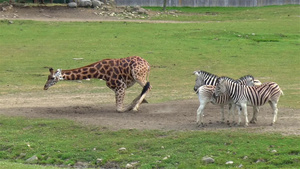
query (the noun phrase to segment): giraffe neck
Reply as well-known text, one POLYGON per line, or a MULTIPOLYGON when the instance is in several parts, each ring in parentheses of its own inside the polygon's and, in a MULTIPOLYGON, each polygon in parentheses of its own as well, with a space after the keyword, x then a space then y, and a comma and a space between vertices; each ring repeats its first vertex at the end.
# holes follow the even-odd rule
POLYGON ((89 79, 93 78, 102 79, 104 80, 105 76, 105 71, 102 71, 103 66, 102 66, 101 62, 97 62, 90 65, 78 68, 67 70, 62 70, 61 72, 61 76, 63 80, 78 80, 89 79))

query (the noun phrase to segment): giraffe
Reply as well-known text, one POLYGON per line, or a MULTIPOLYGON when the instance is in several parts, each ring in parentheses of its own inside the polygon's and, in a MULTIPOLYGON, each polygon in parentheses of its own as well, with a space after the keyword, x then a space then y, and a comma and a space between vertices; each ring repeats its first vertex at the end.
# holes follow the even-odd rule
POLYGON ((106 85, 115 92, 116 106, 118 112, 123 112, 131 110, 138 111, 139 106, 143 101, 146 102, 144 99, 147 93, 151 88, 149 81, 148 83, 150 72, 150 66, 148 62, 142 58, 138 56, 133 56, 119 59, 104 59, 86 66, 78 68, 66 70, 57 69, 54 73, 53 68, 49 68, 50 74, 44 88, 45 91, 50 87, 54 85, 59 81, 66 80, 78 80, 94 78, 99 79, 106 81, 106 85), (125 90, 130 87, 134 85, 136 82, 142 86, 143 90, 141 94, 136 98, 132 102, 130 106, 126 108, 123 107, 123 103, 125 95, 125 90))

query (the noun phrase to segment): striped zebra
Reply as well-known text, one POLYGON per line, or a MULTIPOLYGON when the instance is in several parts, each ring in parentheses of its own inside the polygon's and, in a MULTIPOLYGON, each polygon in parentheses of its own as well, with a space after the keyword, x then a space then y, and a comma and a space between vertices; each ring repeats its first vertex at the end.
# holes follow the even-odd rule
POLYGON ((200 71, 194 71, 194 74, 197 76, 194 88, 194 91, 197 91, 199 87, 201 87, 203 85, 211 85, 215 86, 218 78, 219 77, 213 74, 209 73, 208 72, 199 70, 200 71))
MULTIPOLYGON (((234 103, 238 105, 242 110, 244 114, 245 118, 245 126, 248 126, 247 107, 247 105, 253 106, 258 108, 258 107, 263 105, 268 102, 273 110, 273 120, 271 124, 272 125, 274 125, 277 119, 277 115, 278 111, 277 106, 280 96, 284 94, 283 93, 279 86, 279 85, 274 82, 270 82, 264 83, 258 86, 254 86, 252 87, 238 84, 234 80, 227 77, 222 77, 218 78, 215 92, 215 96, 220 96, 227 93, 229 94, 234 103)), ((259 111, 254 111, 253 118, 252 120, 256 120, 257 112, 259 111)))
MULTIPOLYGON (((224 112, 224 106, 228 104, 229 105, 229 109, 228 120, 230 116, 230 113, 233 117, 233 122, 234 124, 235 115, 232 111, 236 108, 235 104, 232 104, 232 102, 229 95, 227 94, 225 94, 221 96, 216 98, 214 97, 213 96, 216 86, 210 85, 204 85, 200 87, 199 87, 196 92, 197 92, 200 104, 200 105, 197 111, 197 122, 198 126, 204 126, 203 121, 203 116, 205 107, 209 102, 220 105, 221 109, 221 115, 222 113, 221 121, 223 122, 225 121, 224 112)), ((254 86, 254 77, 250 75, 246 75, 248 76, 244 76, 237 80, 237 83, 245 85, 254 86)), ((240 113, 239 111, 239 113, 239 124, 241 120, 240 113)), ((217 76, 213 76, 211 77, 215 77, 217 76)), ((194 85, 197 86, 197 85, 198 84, 194 85)), ((196 82, 197 84, 197 79, 196 82)), ((210 80, 213 81, 215 80, 210 80)))

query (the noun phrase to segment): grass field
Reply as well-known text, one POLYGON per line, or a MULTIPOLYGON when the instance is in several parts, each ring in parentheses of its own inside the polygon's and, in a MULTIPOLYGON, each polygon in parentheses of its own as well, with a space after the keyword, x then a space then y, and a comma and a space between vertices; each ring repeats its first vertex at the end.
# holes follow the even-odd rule
MULTIPOLYGON (((175 8, 189 14, 181 17, 167 16, 163 18, 152 18, 184 21, 191 20, 198 23, 158 23, 104 22, 54 22, 14 21, 13 25, 4 20, 0 20, 0 97, 16 96, 21 93, 28 94, 38 97, 44 95, 42 89, 47 77, 49 67, 68 69, 86 65, 105 58, 117 58, 138 55, 146 59, 152 66, 150 81, 153 87, 148 100, 153 103, 194 98, 193 88, 195 77, 191 74, 195 70, 204 70, 220 76, 224 75, 237 78, 247 74, 251 74, 263 82, 272 81, 277 82, 285 93, 279 102, 279 107, 300 109, 300 89, 300 56, 300 6, 281 6, 279 7, 242 8, 175 8), (215 13, 218 15, 204 15, 205 12, 215 13), (76 60, 72 58, 85 58, 82 60, 76 60)), ((38 156, 39 160, 34 162, 38 164, 73 165, 78 162, 83 162, 93 166, 108 166, 117 164, 124 168, 127 163, 138 162, 137 166, 141 168, 191 168, 204 167, 211 168, 226 167, 226 161, 234 161, 233 167, 238 167, 241 163, 246 168, 297 168, 300 164, 299 149, 299 136, 283 136, 279 134, 254 134, 243 131, 237 132, 224 131, 220 132, 175 132, 126 130, 118 131, 108 131, 104 129, 93 127, 84 127, 69 121, 55 120, 31 120, 19 118, 10 118, 2 116, 0 120, 0 161, 1 167, 8 168, 26 167, 31 168, 37 167, 18 164, 14 164, 10 162, 26 163, 26 159, 34 155, 38 156), (201 162, 202 156, 211 156, 217 161, 213 164, 206 165, 201 162), (126 151, 118 151, 122 147, 126 147, 126 151), (102 163, 97 162, 97 158, 102 158, 102 163), (275 153, 271 152, 275 148, 275 153)), ((105 89, 105 83, 94 80, 81 83, 74 83, 60 82, 56 87, 56 93, 63 92, 68 96, 77 93, 111 93, 110 89, 105 89)), ((130 97, 135 96, 140 90, 131 89, 130 97)))

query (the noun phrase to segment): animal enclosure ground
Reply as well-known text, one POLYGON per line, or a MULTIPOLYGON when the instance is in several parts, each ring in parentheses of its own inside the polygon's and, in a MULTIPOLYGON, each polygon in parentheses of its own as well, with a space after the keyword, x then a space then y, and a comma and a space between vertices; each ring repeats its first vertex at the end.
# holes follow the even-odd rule
MULTIPOLYGON (((118 113, 115 111, 114 98, 113 94, 104 98, 96 94, 69 96, 65 96, 63 93, 59 95, 39 96, 30 97, 30 95, 18 94, 6 95, 0 96, 0 114, 10 116, 22 116, 30 118, 50 118, 54 119, 59 118, 67 119, 77 121, 84 124, 102 126, 114 130, 135 128, 136 129, 150 129, 173 130, 220 130, 224 129, 237 130, 244 130, 244 127, 231 127, 226 124, 220 123, 220 107, 209 104, 205 111, 204 121, 208 125, 204 128, 200 128, 196 126, 196 111, 199 105, 196 94, 194 99, 190 100, 184 100, 161 103, 151 103, 141 105, 139 112, 118 113)), ((5 11, 1 11, 1 19, 39 20, 42 21, 119 21, 119 17, 107 17, 96 15, 94 9, 88 8, 79 8, 73 9, 61 6, 57 7, 47 7, 42 6, 38 7, 14 7, 5 11)), ((246 131, 265 132, 280 132, 284 134, 293 134, 300 135, 300 109, 293 109, 281 108, 279 100, 279 107, 278 120, 275 126, 270 126, 272 119, 271 108, 267 105, 263 106, 258 115, 258 123, 249 125, 246 131)), ((141 22, 176 22, 173 21, 130 20, 141 22)), ((252 108, 248 108, 249 119, 252 115, 252 108)), ((242 122, 245 120, 242 116, 242 122)))
MULTIPOLYGON (((228 129, 231 130, 246 130, 249 132, 278 132, 289 135, 300 135, 300 110, 296 109, 279 108, 278 119, 275 126, 270 126, 273 117, 271 108, 268 104, 262 107, 258 115, 258 124, 249 124, 249 127, 245 128, 241 126, 229 126, 227 123, 221 124, 220 107, 209 104, 205 110, 204 122, 208 125, 204 128, 196 127, 196 111, 199 105, 196 94, 195 99, 174 101, 162 103, 156 103, 142 104, 139 112, 132 112, 120 113, 116 112, 114 104, 104 102, 110 99, 113 103, 113 92, 111 96, 102 96, 95 94, 70 96, 58 95, 50 95, 47 97, 32 97, 29 95, 22 95, 0 96, 0 115, 11 116, 18 116, 32 118, 69 119, 87 125, 92 125, 105 127, 112 130, 127 129, 147 129, 170 130, 205 130, 212 131, 228 129)), ((252 108, 248 107, 249 117, 252 118, 252 108)), ((244 122, 244 116, 241 121, 244 122)))
MULTIPOLYGON (((173 21, 157 21, 145 20, 147 19, 141 20, 140 18, 136 18, 140 20, 135 20, 135 18, 129 19, 121 15, 110 15, 113 13, 117 14, 122 12, 125 10, 122 8, 112 8, 107 11, 99 10, 92 8, 69 8, 66 6, 47 6, 42 5, 38 6, 14 6, 11 8, 5 7, 6 10, 0 10, 0 19, 15 20, 13 19, 22 20, 48 21, 114 21, 149 22, 175 22, 173 21), (103 11, 108 14, 102 15, 103 11)), ((151 17, 157 14, 157 12, 149 11, 147 16, 151 17)))

